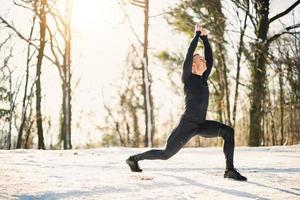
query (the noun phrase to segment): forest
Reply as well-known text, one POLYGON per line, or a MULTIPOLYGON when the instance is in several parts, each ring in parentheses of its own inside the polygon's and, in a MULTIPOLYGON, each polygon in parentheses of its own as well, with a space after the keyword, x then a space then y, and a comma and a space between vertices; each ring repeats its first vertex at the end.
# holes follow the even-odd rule
MULTIPOLYGON (((283 1, 275 0, 181 0, 174 1, 128 0, 102 1, 61 0, 1 0, 0 21, 0 149, 68 149, 116 146, 133 147, 159 147, 165 144, 166 139, 176 125, 184 109, 183 96, 183 86, 180 80, 184 58, 189 44, 194 34, 194 24, 199 23, 209 31, 209 39, 213 50, 214 64, 209 80, 210 96, 207 118, 219 121, 234 128, 236 145, 241 146, 266 146, 299 144, 300 138, 300 0, 283 1), (98 90, 91 89, 91 93, 102 101, 93 101, 93 96, 87 96, 81 88, 85 80, 89 86, 97 85, 98 90), (107 35, 98 35, 103 43, 97 43, 92 31, 111 30, 107 35), (88 42, 80 39, 85 30, 94 46, 82 48, 88 42), (108 19, 119 21, 115 25, 107 22, 105 26, 97 26, 92 23, 108 19), (115 80, 102 78, 111 74, 110 70, 117 70, 115 80), (96 61, 97 71, 91 71, 87 64, 96 61), (118 63, 116 69, 106 64, 111 60, 118 63), (92 79, 99 72, 102 85, 92 79), (90 15, 90 21, 78 20, 85 15, 90 15), (87 10, 89 4, 97 8, 91 11, 87 10), (106 4, 112 5, 110 12, 106 4), (87 27, 81 29, 78 24, 87 27), (101 50, 98 55, 96 48, 101 50), (84 108, 88 105, 90 110, 84 108), (101 13, 94 16, 95 12, 101 13)), ((204 138, 196 135, 187 145, 192 147, 221 146, 223 141, 219 138, 204 138)), ((203 46, 199 43, 199 53, 203 52, 203 46)))

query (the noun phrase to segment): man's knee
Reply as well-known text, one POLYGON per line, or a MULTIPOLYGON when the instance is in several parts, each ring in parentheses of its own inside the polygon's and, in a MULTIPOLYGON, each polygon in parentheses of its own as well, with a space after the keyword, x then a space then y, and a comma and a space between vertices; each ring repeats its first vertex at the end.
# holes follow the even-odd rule
POLYGON ((165 160, 167 160, 173 156, 175 154, 171 151, 168 151, 164 150, 162 155, 162 159, 165 160))
POLYGON ((234 130, 233 128, 229 126, 224 126, 226 127, 222 127, 220 131, 221 132, 221 136, 225 139, 230 138, 234 138, 234 130))

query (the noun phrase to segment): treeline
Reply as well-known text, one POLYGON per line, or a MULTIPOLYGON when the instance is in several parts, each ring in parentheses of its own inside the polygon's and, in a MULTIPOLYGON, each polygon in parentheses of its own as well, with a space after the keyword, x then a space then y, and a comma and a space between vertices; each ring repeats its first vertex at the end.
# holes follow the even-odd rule
POLYGON ((0 124, 1 128, 0 147, 5 149, 18 148, 32 148, 34 145, 34 139, 37 135, 37 148, 41 149, 45 149, 44 135, 45 129, 51 128, 51 121, 47 117, 43 115, 41 107, 42 101, 42 93, 41 74, 44 66, 53 66, 57 69, 60 80, 62 98, 60 103, 55 105, 60 106, 60 130, 58 143, 49 145, 49 148, 62 148, 67 149, 72 148, 71 137, 72 107, 72 92, 71 81, 72 77, 71 62, 71 47, 72 35, 70 26, 72 6, 72 0, 61 1, 49 0, 15 0, 7 2, 13 7, 17 7, 30 15, 31 19, 25 26, 27 30, 20 31, 10 20, 1 15, 0 16, 1 35, 0 46, 1 51, 0 55, 1 59, 0 74, 0 124), (25 42, 26 46, 26 57, 20 66, 16 66, 10 61, 13 57, 15 38, 17 43, 25 42), (12 139, 12 132, 14 128, 17 132, 17 137, 12 139), (15 71, 22 71, 21 76, 15 71))
MULTIPOLYGON (((179 34, 187 36, 187 46, 193 34, 194 23, 199 22, 210 31, 209 37, 214 51, 214 68, 209 80, 210 90, 210 100, 208 118, 217 120, 235 128, 236 140, 237 145, 257 146, 262 145, 287 145, 300 143, 300 42, 299 23, 295 17, 294 10, 300 5, 300 0, 296 1, 275 13, 270 13, 270 0, 222 0, 183 0, 155 16, 151 16, 151 0, 119 0, 121 11, 135 40, 129 47, 126 62, 123 67, 122 82, 114 86, 118 94, 108 101, 103 93, 106 125, 97 127, 102 132, 102 146, 120 145, 131 147, 148 147, 164 145, 166 138, 179 119, 183 105, 174 103, 167 120, 162 121, 160 112, 162 108, 154 89, 156 79, 153 63, 166 72, 167 82, 175 97, 174 102, 183 97, 182 85, 180 81, 183 60, 186 50, 153 52, 149 51, 150 46, 161 45, 152 43, 149 34, 159 34, 159 28, 151 28, 151 21, 161 17, 179 34), (141 25, 142 34, 138 34, 129 11, 131 8, 140 13, 143 18, 141 25), (288 16, 290 23, 282 24, 281 19, 288 16), (280 25, 281 29, 275 28, 274 24, 280 25)), ((72 35, 71 26, 72 0, 9 0, 12 6, 29 13, 31 20, 26 26, 26 30, 19 30, 12 21, 0 13, 0 133, 0 148, 10 149, 17 148, 33 148, 72 149, 72 92, 74 88, 72 73, 72 35), (56 143, 44 144, 45 132, 52 128, 52 120, 43 114, 41 107, 43 101, 42 94, 41 74, 45 66, 56 67, 59 76, 61 101, 52 105, 60 108, 59 121, 60 129, 56 143), (19 66, 11 62, 14 56, 15 41, 26 45, 26 56, 19 66), (17 133, 15 139, 12 133, 14 129, 17 133)), ((222 140, 196 137, 188 144, 194 146, 222 145, 222 140)))
MULTIPOLYGON (((270 13, 270 0, 257 1, 241 0, 183 0, 167 10, 162 14, 169 25, 180 34, 185 34, 189 39, 194 35, 193 28, 195 23, 199 22, 210 31, 209 37, 213 47, 214 55, 214 70, 209 81, 211 94, 208 117, 225 123, 235 128, 237 145, 257 146, 262 145, 289 145, 299 143, 300 139, 300 55, 299 48, 300 42, 299 23, 294 16, 294 10, 299 5, 300 1, 296 1, 276 13, 270 13), (280 23, 282 18, 289 16, 290 24, 281 24, 281 30, 274 29, 272 25, 280 23)), ((107 111, 107 125, 100 129, 106 133, 103 141, 103 145, 120 145, 136 147, 155 145, 159 146, 163 145, 167 136, 176 125, 182 105, 175 105, 169 121, 158 123, 159 113, 160 108, 156 101, 152 102, 151 107, 154 121, 147 121, 147 99, 145 94, 143 69, 145 57, 140 53, 142 48, 148 48, 148 40, 146 44, 136 35, 137 42, 129 49, 127 62, 124 71, 124 79, 127 84, 122 83, 119 95, 115 98, 119 100, 113 104, 105 106, 107 111), (150 138, 146 130, 149 126, 154 130, 150 138), (145 117, 145 123, 141 117, 143 112, 145 117), (146 142, 149 138, 153 140, 150 144, 146 142)), ((181 68, 186 50, 173 52, 167 51, 157 52, 149 57, 151 61, 158 57, 167 72, 169 83, 175 95, 182 99, 183 94, 182 85, 179 78, 182 70, 181 68)), ((188 144, 194 146, 222 145, 222 141, 218 139, 208 139, 196 137, 188 144)), ((149 1, 137 1, 133 0, 128 4, 122 4, 126 7, 135 6, 142 7, 145 14, 150 10, 149 1)), ((137 34, 129 19, 129 24, 132 34, 137 34)), ((145 26, 152 17, 144 15, 145 26)), ((150 78, 154 72, 150 68, 148 74, 150 78)), ((149 92, 154 81, 150 79, 149 92)), ((150 99, 155 99, 155 94, 150 94, 150 99)), ((148 31, 145 31, 144 38, 147 38, 148 31)), ((130 18, 125 8, 126 17, 130 18)))

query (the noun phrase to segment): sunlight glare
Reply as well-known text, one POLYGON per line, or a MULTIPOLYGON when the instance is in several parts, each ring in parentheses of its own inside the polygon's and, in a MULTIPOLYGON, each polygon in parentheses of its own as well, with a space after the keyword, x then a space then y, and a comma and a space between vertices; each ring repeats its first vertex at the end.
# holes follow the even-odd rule
POLYGON ((100 29, 104 27, 97 27, 100 21, 103 25, 106 23, 110 23, 112 18, 113 18, 114 12, 113 1, 105 0, 74 0, 73 4, 73 8, 72 23, 75 29, 80 29, 78 30, 87 29, 100 29))

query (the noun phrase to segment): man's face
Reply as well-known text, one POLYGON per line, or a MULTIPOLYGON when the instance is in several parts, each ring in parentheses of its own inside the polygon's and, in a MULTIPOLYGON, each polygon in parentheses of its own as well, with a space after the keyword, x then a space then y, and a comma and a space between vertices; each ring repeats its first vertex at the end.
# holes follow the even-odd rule
POLYGON ((201 56, 197 54, 197 55, 194 56, 193 59, 192 73, 199 75, 202 75, 203 73, 206 69, 206 59, 205 61, 204 57, 201 56))

